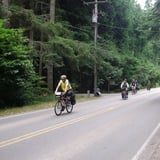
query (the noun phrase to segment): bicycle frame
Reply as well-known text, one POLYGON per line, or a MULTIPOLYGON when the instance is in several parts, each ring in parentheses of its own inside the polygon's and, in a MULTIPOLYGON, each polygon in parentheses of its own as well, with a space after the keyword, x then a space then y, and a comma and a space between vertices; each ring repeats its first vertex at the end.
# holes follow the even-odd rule
POLYGON ((58 116, 62 114, 62 113, 66 108, 67 113, 71 113, 73 109, 73 105, 71 104, 70 97, 66 95, 65 96, 62 92, 54 95, 56 95, 56 97, 59 97, 54 107, 55 114, 58 116), (64 109, 62 108, 65 107, 64 109))

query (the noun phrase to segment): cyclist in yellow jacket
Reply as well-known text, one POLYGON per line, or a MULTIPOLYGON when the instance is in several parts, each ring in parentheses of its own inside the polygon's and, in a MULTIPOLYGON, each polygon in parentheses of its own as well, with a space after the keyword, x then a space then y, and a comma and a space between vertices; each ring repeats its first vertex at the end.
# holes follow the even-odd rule
POLYGON ((66 75, 61 75, 60 80, 56 88, 55 92, 57 92, 59 89, 60 88, 63 92, 68 93, 66 92, 72 89, 72 88, 69 82, 69 80, 68 80, 66 75))
MULTIPOLYGON (((61 75, 60 80, 56 88, 55 93, 58 92, 58 91, 60 88, 63 93, 64 91, 63 95, 65 96, 69 96, 71 101, 71 104, 74 105, 76 103, 75 96, 72 90, 72 88, 69 82, 69 80, 68 80, 66 75, 61 75)), ((64 106, 63 109, 61 110, 64 110, 64 106)))

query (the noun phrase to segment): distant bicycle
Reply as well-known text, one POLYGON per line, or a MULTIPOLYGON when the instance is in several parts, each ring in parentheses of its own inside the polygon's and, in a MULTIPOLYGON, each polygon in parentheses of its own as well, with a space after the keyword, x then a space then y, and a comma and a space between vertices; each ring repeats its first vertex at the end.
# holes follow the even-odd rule
POLYGON ((137 89, 136 86, 132 86, 131 90, 132 88, 132 95, 136 94, 137 93, 137 89))
POLYGON ((66 109, 67 113, 71 113, 73 109, 73 105, 71 103, 71 98, 72 97, 63 95, 63 92, 58 92, 54 94, 56 95, 54 96, 58 97, 58 99, 54 107, 54 111, 57 116, 61 115, 64 110, 66 109))
POLYGON ((125 89, 122 89, 121 93, 123 101, 124 100, 128 99, 128 92, 127 88, 123 88, 125 89))

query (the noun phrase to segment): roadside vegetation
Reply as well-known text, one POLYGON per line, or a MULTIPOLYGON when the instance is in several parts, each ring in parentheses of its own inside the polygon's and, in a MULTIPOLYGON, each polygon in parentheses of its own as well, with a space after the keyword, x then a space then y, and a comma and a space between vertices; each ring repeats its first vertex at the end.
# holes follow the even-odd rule
MULTIPOLYGON (((98 16, 98 31, 96 48, 94 42, 94 23, 92 23, 92 16, 94 5, 86 5, 80 0, 34 0, 30 1, 22 0, 4 0, 0 2, 0 110, 5 110, 17 107, 23 110, 24 106, 35 105, 42 101, 46 101, 42 97, 45 95, 52 95, 59 80, 60 74, 66 74, 74 90, 78 93, 86 93, 88 89, 93 94, 94 82, 94 68, 96 63, 97 71, 97 86, 103 93, 110 92, 118 92, 121 81, 126 77, 129 83, 133 78, 138 80, 142 88, 146 86, 148 80, 150 80, 153 86, 160 86, 160 24, 159 20, 160 14, 160 0, 156 0, 153 6, 150 0, 146 0, 146 7, 143 11, 135 0, 107 0, 106 3, 97 5, 100 13, 98 16)), ((89 3, 89 0, 84 1, 89 3)))
MULTIPOLYGON (((42 97, 38 97, 40 98, 38 99, 33 103, 29 105, 25 105, 20 107, 17 106, 16 108, 15 106, 11 108, 12 107, 8 107, 4 109, 0 109, 0 116, 5 116, 17 114, 22 113, 33 111, 44 109, 53 108, 57 100, 57 97, 56 97, 52 94, 48 95, 42 97)), ((92 100, 96 98, 97 98, 99 97, 95 97, 92 95, 88 96, 87 94, 79 94, 81 95, 76 95, 76 99, 77 103, 85 101, 92 100)), ((75 106, 76 108, 76 105, 75 106)))

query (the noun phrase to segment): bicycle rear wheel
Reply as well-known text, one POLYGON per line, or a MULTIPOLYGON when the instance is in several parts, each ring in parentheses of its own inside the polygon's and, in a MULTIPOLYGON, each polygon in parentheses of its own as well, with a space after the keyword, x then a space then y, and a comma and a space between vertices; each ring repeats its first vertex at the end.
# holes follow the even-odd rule
POLYGON ((57 102, 54 107, 54 111, 57 116, 61 115, 62 111, 62 106, 60 101, 57 101, 57 102))
POLYGON ((73 104, 72 106, 71 101, 67 101, 66 104, 66 111, 69 113, 71 113, 73 109, 73 104))

